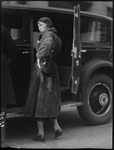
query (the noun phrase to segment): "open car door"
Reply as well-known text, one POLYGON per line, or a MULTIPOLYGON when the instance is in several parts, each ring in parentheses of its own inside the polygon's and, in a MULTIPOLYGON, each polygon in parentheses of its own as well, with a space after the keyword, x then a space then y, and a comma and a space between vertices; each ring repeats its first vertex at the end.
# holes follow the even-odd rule
POLYGON ((81 49, 80 34, 80 5, 76 6, 74 8, 74 18, 73 22, 74 20, 73 27, 73 39, 72 50, 71 54, 72 52, 72 73, 71 71, 72 75, 72 86, 71 91, 73 94, 77 94, 78 87, 80 78, 80 74, 81 62, 81 49))

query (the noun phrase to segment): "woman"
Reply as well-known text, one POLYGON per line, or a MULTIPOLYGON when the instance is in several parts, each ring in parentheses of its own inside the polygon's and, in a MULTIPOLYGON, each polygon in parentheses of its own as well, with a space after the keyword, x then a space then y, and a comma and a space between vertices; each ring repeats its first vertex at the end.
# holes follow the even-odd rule
POLYGON ((59 125, 57 119, 58 116, 60 112, 61 102, 60 92, 59 83, 58 72, 56 63, 54 62, 56 59, 58 55, 61 48, 61 41, 58 35, 56 30, 53 26, 52 21, 49 19, 51 18, 43 17, 38 20, 37 24, 40 32, 40 35, 37 41, 36 48, 36 56, 37 60, 33 68, 31 82, 25 109, 25 116, 34 117, 38 120, 37 121, 38 131, 37 136, 34 137, 33 140, 38 141, 45 141, 44 124, 45 119, 49 119, 53 120, 53 122, 55 133, 55 137, 62 135, 62 130, 59 125), (51 65, 51 72, 46 74, 42 72, 42 69, 41 64, 45 61, 43 60, 47 61, 48 59, 51 65))

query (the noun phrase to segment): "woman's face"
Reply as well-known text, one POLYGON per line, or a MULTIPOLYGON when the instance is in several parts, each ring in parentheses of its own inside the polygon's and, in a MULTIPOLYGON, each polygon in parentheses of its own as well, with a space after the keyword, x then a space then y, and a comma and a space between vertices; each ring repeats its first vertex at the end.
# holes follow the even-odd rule
POLYGON ((47 24, 43 22, 40 22, 39 20, 38 27, 40 32, 44 32, 47 28, 47 24))

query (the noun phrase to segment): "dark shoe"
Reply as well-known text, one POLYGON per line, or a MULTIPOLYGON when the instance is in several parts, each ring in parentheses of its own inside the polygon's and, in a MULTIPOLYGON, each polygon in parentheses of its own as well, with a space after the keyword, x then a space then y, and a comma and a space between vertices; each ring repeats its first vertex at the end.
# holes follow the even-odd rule
POLYGON ((57 129, 55 132, 55 138, 61 136, 62 134, 62 129, 57 129))
POLYGON ((40 141, 44 142, 45 140, 45 139, 44 135, 38 135, 32 138, 33 141, 40 141))

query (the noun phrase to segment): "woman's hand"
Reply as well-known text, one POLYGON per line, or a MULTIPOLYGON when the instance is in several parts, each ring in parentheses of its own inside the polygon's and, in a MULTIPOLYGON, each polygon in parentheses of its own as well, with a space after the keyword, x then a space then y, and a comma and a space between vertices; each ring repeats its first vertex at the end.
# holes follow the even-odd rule
POLYGON ((37 58, 37 63, 39 68, 41 68, 40 64, 40 60, 38 59, 37 58))

